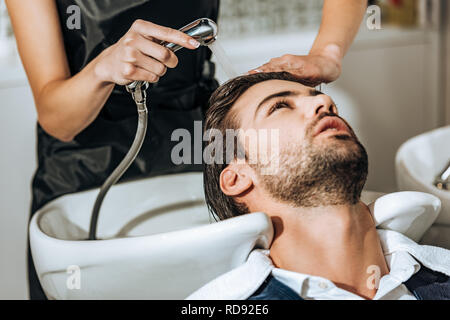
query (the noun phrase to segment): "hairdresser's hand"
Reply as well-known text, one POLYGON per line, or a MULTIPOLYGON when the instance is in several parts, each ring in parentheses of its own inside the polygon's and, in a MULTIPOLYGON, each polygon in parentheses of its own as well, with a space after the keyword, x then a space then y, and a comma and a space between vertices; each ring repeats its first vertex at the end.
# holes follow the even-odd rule
POLYGON ((260 72, 278 72, 285 71, 306 80, 310 81, 312 87, 322 83, 328 83, 336 80, 340 76, 342 65, 341 58, 335 48, 327 48, 327 50, 314 53, 312 51, 309 55, 303 56, 286 54, 281 57, 272 59, 267 63, 250 71, 249 74, 260 72))
POLYGON ((155 83, 166 73, 167 68, 173 68, 179 63, 175 53, 159 44, 163 41, 172 42, 189 49, 196 49, 201 44, 191 37, 180 31, 173 29, 161 26, 142 20, 136 20, 126 34, 114 45, 106 49, 99 55, 95 68, 95 75, 102 81, 109 83, 115 83, 121 85, 126 85, 136 80, 140 80, 155 83))

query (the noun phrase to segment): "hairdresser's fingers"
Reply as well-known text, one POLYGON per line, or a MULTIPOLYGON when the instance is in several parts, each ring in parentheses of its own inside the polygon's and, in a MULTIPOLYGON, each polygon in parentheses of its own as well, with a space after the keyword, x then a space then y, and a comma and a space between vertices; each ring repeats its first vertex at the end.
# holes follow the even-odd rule
POLYGON ((294 69, 284 68, 280 69, 276 68, 273 68, 269 66, 261 66, 260 68, 252 70, 246 74, 253 74, 261 72, 287 72, 293 75, 294 76, 299 78, 303 84, 309 86, 314 87, 324 82, 325 81, 323 81, 319 79, 315 79, 309 76, 307 76, 303 73, 298 71, 300 70, 298 69, 294 69))
POLYGON ((190 49, 194 49, 199 48, 200 44, 197 40, 178 30, 158 25, 148 21, 138 19, 132 25, 131 29, 137 32, 143 36, 148 38, 152 38, 177 44, 183 47, 190 49))
POLYGON ((161 62, 165 65, 170 68, 174 68, 178 63, 178 58, 172 51, 167 48, 147 39, 140 35, 133 33, 128 33, 122 40, 123 52, 123 56, 129 59, 135 58, 141 53, 150 57, 152 57, 161 62))
POLYGON ((336 80, 339 76, 341 72, 341 64, 335 60, 325 56, 319 55, 310 55, 306 56, 295 56, 290 62, 287 68, 281 64, 271 66, 276 69, 279 65, 283 70, 283 68, 290 69, 289 73, 290 72, 299 77, 320 83, 328 83, 336 80))
POLYGON ((301 69, 302 67, 303 61, 295 58, 299 56, 287 54, 280 57, 271 59, 269 62, 252 70, 248 72, 249 74, 261 72, 270 72, 285 71, 288 69, 294 69, 296 68, 301 69))
POLYGON ((153 58, 161 63, 166 67, 173 68, 178 64, 178 59, 174 53, 170 50, 162 46, 148 40, 142 37, 138 38, 140 39, 124 40, 123 60, 129 62, 134 63, 140 59, 142 60, 144 56, 153 58))
POLYGON ((267 63, 248 72, 248 74, 253 74, 259 72, 288 72, 300 78, 308 81, 312 83, 328 83, 334 81, 339 77, 341 70, 340 64, 333 59, 320 55, 297 56, 293 55, 285 55, 281 57, 272 59, 267 63))
POLYGON ((264 72, 273 72, 282 71, 286 71, 286 68, 275 67, 271 65, 266 64, 261 66, 260 66, 247 72, 246 74, 254 74, 264 72))
POLYGON ((278 58, 272 58, 269 62, 254 69, 247 73, 270 72, 278 72, 290 70, 297 70, 299 74, 303 73, 306 65, 304 59, 294 59, 292 55, 285 55, 278 58))
POLYGON ((133 50, 132 54, 125 56, 123 61, 130 63, 140 68, 155 74, 159 77, 163 76, 167 72, 167 68, 164 64, 157 60, 144 54, 139 51, 135 52, 133 50))
POLYGON ((122 73, 121 72, 123 79, 120 81, 123 82, 142 81, 146 81, 152 83, 154 83, 158 82, 160 77, 156 74, 154 73, 136 66, 130 63, 124 63, 122 73))

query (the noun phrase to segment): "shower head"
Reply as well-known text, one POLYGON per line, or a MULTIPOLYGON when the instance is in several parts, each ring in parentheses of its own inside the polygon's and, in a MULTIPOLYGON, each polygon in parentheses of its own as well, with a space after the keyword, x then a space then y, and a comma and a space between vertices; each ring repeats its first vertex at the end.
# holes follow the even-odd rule
MULTIPOLYGON (((206 18, 200 18, 183 27, 179 30, 199 41, 201 45, 206 46, 210 44, 216 40, 218 31, 218 28, 216 23, 210 19, 206 18)), ((175 52, 183 47, 176 44, 165 42, 161 44, 168 48, 174 52, 175 52)))
MULTIPOLYGON (((187 34, 195 39, 200 42, 201 45, 205 46, 209 45, 215 41, 217 37, 218 29, 217 24, 212 20, 208 18, 200 18, 183 27, 178 30, 187 34)), ((148 82, 142 81, 134 81, 126 86, 127 91, 131 93, 136 102, 136 97, 140 97, 139 96, 143 90, 144 92, 148 87, 148 82)), ((164 42, 160 44, 174 52, 175 52, 184 47, 182 47, 173 43, 164 42)))

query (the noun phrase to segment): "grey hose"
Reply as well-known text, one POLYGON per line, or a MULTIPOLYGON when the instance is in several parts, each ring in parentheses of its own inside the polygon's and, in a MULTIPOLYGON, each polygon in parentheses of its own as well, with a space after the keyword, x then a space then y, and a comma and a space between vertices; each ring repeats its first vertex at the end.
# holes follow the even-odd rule
POLYGON ((136 102, 138 113, 138 124, 136 134, 133 142, 129 150, 124 158, 102 186, 95 202, 91 217, 89 236, 89 240, 96 240, 97 223, 100 209, 103 201, 107 193, 111 187, 113 185, 119 180, 135 159, 142 146, 147 131, 148 113, 145 100, 141 102, 136 102))

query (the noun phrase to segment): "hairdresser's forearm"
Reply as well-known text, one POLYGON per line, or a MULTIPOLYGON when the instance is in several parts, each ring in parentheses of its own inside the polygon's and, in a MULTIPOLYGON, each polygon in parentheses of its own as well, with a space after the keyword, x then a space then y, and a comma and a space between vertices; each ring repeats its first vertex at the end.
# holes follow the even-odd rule
POLYGON ((84 68, 81 72, 70 78, 62 80, 56 80, 49 83, 43 88, 36 98, 39 122, 46 132, 60 140, 65 141, 70 141, 92 122, 93 122, 106 102, 114 87, 114 83, 106 82, 100 79, 97 74, 95 68, 97 59, 95 59, 84 68))
POLYGON ((318 34, 310 52, 310 54, 321 54, 328 51, 331 46, 331 51, 337 59, 342 59, 348 50, 357 33, 367 6, 367 0, 325 0, 324 2, 321 26, 318 34))

